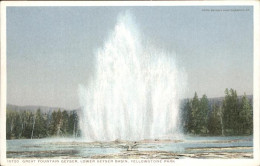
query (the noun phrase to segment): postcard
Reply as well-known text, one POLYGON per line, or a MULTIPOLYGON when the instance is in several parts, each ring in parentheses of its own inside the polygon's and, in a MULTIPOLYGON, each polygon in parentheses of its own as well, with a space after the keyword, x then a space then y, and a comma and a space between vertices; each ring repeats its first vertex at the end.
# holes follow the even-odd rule
POLYGON ((114 2, 1 2, 1 161, 1 166, 32 165, 142 165, 150 164, 155 165, 221 165, 259 165, 259 45, 259 2, 114 2))

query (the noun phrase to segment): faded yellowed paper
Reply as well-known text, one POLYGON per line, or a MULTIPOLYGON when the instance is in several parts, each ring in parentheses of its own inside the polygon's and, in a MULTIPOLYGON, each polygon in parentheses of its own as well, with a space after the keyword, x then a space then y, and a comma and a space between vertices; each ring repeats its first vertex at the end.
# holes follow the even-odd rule
MULTIPOLYGON (((199 165, 208 165, 208 164, 219 165, 224 164, 224 165, 259 165, 259 95, 260 95, 260 90, 259 91, 260 83, 260 73, 259 73, 259 2, 251 1, 250 2, 240 1, 240 2, 1 2, 1 165, 103 165, 135 164, 135 165, 143 165, 147 164, 158 165, 190 165, 190 163, 199 165), (13 12, 19 12, 22 8, 28 8, 24 9, 32 12, 38 13, 34 11, 36 8, 41 8, 49 10, 54 13, 56 8, 53 10, 53 7, 63 7, 71 8, 71 7, 80 7, 79 10, 82 10, 86 7, 85 10, 91 10, 94 14, 98 7, 105 7, 109 9, 111 8, 110 14, 113 13, 115 16, 114 18, 119 17, 120 20, 120 16, 117 16, 116 11, 118 7, 123 13, 128 7, 130 10, 134 10, 133 15, 136 14, 134 9, 139 7, 139 15, 141 17, 143 11, 143 15, 147 14, 145 13, 146 10, 153 10, 151 8, 156 9, 156 6, 161 9, 157 11, 154 17, 158 16, 157 21, 158 23, 163 22, 165 15, 166 18, 167 14, 160 16, 160 10, 164 9, 162 7, 165 7, 165 9, 171 11, 171 6, 172 10, 182 10, 182 8, 189 7, 190 9, 196 9, 196 7, 200 7, 197 12, 203 12, 204 15, 209 15, 206 17, 210 23, 212 21, 214 22, 214 20, 210 20, 210 15, 213 15, 223 14, 224 12, 235 14, 236 12, 241 14, 241 12, 249 12, 250 9, 254 9, 251 11, 253 16, 253 30, 252 31, 253 37, 253 72, 252 75, 253 87, 250 88, 253 89, 253 122, 255 127, 253 128, 253 157, 248 159, 236 157, 232 157, 232 151, 230 157, 228 159, 220 159, 216 156, 216 158, 213 157, 212 156, 208 159, 207 156, 210 152, 205 152, 205 158, 196 159, 191 157, 176 159, 176 158, 153 158, 154 159, 144 158, 139 158, 133 155, 135 157, 123 158, 118 155, 120 157, 106 158, 108 156, 99 154, 96 156, 101 155, 100 157, 92 158, 87 156, 85 160, 84 155, 70 158, 70 155, 64 156, 64 154, 58 155, 54 157, 35 157, 33 152, 31 157, 24 157, 21 155, 16 157, 7 157, 7 151, 8 151, 7 140, 6 137, 6 115, 7 104, 8 104, 7 97, 8 95, 13 96, 9 98, 14 99, 11 101, 19 103, 21 100, 25 101, 24 104, 21 102, 20 105, 30 105, 26 103, 26 93, 25 96, 20 98, 20 100, 17 100, 23 91, 16 90, 11 90, 7 91, 8 84, 8 79, 13 79, 7 74, 7 69, 11 71, 12 69, 8 68, 7 64, 10 64, 6 62, 9 60, 7 49, 12 46, 8 45, 7 39, 9 36, 7 36, 8 33, 7 25, 9 17, 7 17, 8 8, 16 8, 18 10, 13 12), (20 92, 16 94, 14 92, 20 92), (142 11, 142 6, 144 10, 142 11)), ((107 42, 108 44, 105 44, 104 49, 96 49, 93 52, 86 52, 95 56, 103 57, 99 55, 111 56, 112 58, 111 62, 109 59, 106 61, 104 60, 99 63, 98 61, 97 64, 102 64, 108 62, 117 64, 121 70, 118 70, 118 73, 112 71, 112 74, 107 72, 101 72, 101 76, 94 79, 93 88, 89 90, 87 84, 82 86, 82 89, 79 88, 79 94, 89 94, 85 96, 81 97, 83 101, 86 101, 91 94, 97 94, 97 96, 103 91, 94 89, 99 89, 99 86, 95 86, 95 84, 102 85, 107 89, 108 87, 117 92, 112 94, 118 94, 112 97, 110 91, 108 92, 104 90, 105 93, 109 94, 107 98, 97 98, 100 103, 104 102, 103 105, 110 108, 114 108, 113 106, 109 107, 110 105, 117 105, 115 103, 111 103, 115 101, 122 101, 115 96, 121 96, 123 99, 129 99, 128 102, 132 101, 132 96, 140 96, 139 100, 141 100, 143 96, 139 94, 142 92, 143 89, 139 88, 150 84, 143 84, 146 81, 141 78, 147 73, 143 71, 148 68, 141 68, 137 70, 136 68, 140 67, 137 64, 144 62, 145 65, 147 65, 149 69, 148 74, 149 75, 149 70, 151 73, 156 73, 161 76, 160 79, 150 74, 154 82, 160 82, 161 79, 165 79, 167 83, 162 85, 160 83, 156 84, 155 92, 157 90, 159 94, 165 94, 155 99, 162 102, 167 101, 169 98, 174 100, 182 95, 186 97, 183 92, 176 92, 178 95, 175 96, 166 92, 164 86, 169 87, 169 84, 176 84, 174 89, 182 89, 186 81, 186 73, 178 69, 170 67, 180 63, 167 62, 168 59, 157 59, 148 64, 146 63, 148 58, 138 59, 138 56, 137 56, 137 60, 131 63, 122 63, 126 65, 122 65, 113 55, 118 53, 118 50, 114 51, 114 48, 118 46, 123 49, 119 50, 126 54, 130 52, 131 55, 146 55, 147 52, 149 52, 149 55, 157 55, 165 56, 163 51, 156 52, 157 47, 154 46, 159 45, 162 39, 154 40, 151 45, 149 42, 145 43, 145 46, 139 54, 139 47, 135 47, 135 42, 139 42, 139 38, 132 38, 131 35, 137 34, 140 27, 149 29, 149 27, 142 27, 142 23, 149 22, 152 22, 149 18, 142 18, 143 22, 138 23, 137 27, 131 17, 136 17, 123 14, 121 21, 117 22, 114 20, 101 20, 103 23, 101 28, 97 26, 91 31, 96 32, 95 30, 99 30, 100 36, 104 35, 103 41, 96 40, 96 36, 98 36, 99 34, 91 36, 87 43, 91 43, 91 40, 96 41, 92 43, 99 43, 100 45, 96 44, 95 47, 90 47, 89 45, 85 45, 79 42, 77 43, 79 40, 75 39, 75 36, 80 37, 74 32, 77 31, 77 27, 72 26, 71 34, 68 34, 55 30, 55 26, 53 31, 46 29, 39 32, 35 31, 28 33, 37 39, 37 35, 39 35, 39 40, 45 37, 48 39, 41 43, 40 41, 38 44, 42 44, 44 47, 46 43, 45 42, 49 40, 51 42, 53 35, 57 35, 56 42, 49 45, 46 51, 53 50, 55 52, 55 49, 65 50, 65 52, 59 53, 64 54, 66 51, 69 52, 68 56, 59 59, 60 61, 54 61, 55 57, 61 56, 58 52, 50 55, 43 51, 42 54, 46 59, 40 59, 37 61, 37 56, 36 56, 36 61, 32 61, 41 64, 40 61, 45 61, 46 67, 42 67, 44 70, 41 71, 49 71, 47 74, 43 72, 43 77, 47 77, 52 74, 52 71, 55 72, 56 71, 58 74, 53 76, 62 80, 63 78, 59 73, 62 73, 57 67, 52 68, 51 64, 64 63, 64 66, 70 66, 69 68, 64 68, 71 77, 79 78, 72 71, 80 70, 80 61, 76 61, 73 65, 73 57, 78 58, 78 55, 76 53, 83 54, 84 51, 90 51, 86 49, 81 50, 82 52, 77 52, 73 48, 87 48, 90 49, 103 47, 104 44, 101 43, 107 42), (106 84, 99 83, 99 80, 107 79, 107 77, 102 77, 102 74, 107 75, 119 74, 115 76, 109 77, 109 79, 116 82, 115 85, 119 84, 120 86, 117 86, 114 89, 109 86, 106 87, 106 84), (133 84, 136 87, 126 92, 131 93, 132 95, 121 93, 120 90, 126 89, 125 87, 132 88, 132 84, 125 86, 129 82, 117 82, 117 78, 121 78, 121 80, 128 80, 130 83, 132 81, 137 84, 133 84), (62 43, 64 41, 59 39, 65 39, 62 36, 69 36, 71 39, 70 45, 66 45, 66 43, 62 43), (180 82, 170 79, 168 76, 176 76, 180 80, 180 82), (112 32, 112 35, 105 35, 101 33, 104 33, 104 31, 112 32), (178 70, 178 75, 171 71, 178 70), (156 48, 150 50, 147 46, 156 48), (132 73, 127 71, 130 68, 132 69, 132 73), (129 77, 132 77, 133 80, 128 80, 129 77), (164 65, 163 71, 160 67, 164 65), (116 98, 115 100, 110 100, 110 98, 116 98), (133 31, 128 31, 130 26, 130 30, 135 29, 133 31), (109 30, 105 28, 111 26, 109 30), (128 48, 134 48, 134 51, 128 48), (133 64, 135 69, 131 68, 133 64), (117 91, 119 87, 123 88, 117 91), (113 28, 116 31, 113 33, 113 28), (65 46, 72 46, 69 48, 65 46), (114 21, 114 24, 110 23, 114 21), (106 102, 106 101, 112 101, 112 102, 106 102), (120 44, 123 43, 121 47, 120 44), (160 89, 158 87, 163 87, 160 89), (130 41, 128 44, 127 41, 130 41), (127 43, 124 45, 124 42, 127 43), (55 32, 53 34, 51 32, 55 32), (133 43, 131 41, 135 41, 133 43), (163 62, 160 64, 159 62, 163 62), (49 69, 45 69, 49 67, 49 69)), ((90 117, 88 120, 89 121, 93 120, 93 124, 89 124, 88 122, 78 122, 81 123, 81 129, 86 128, 87 131, 81 133, 83 136, 85 133, 86 139, 93 139, 94 137, 91 137, 90 126, 96 130, 95 138, 97 141, 92 141, 94 147, 96 142, 112 141, 122 143, 123 148, 121 147, 123 150, 120 152, 129 153, 130 156, 131 152, 136 152, 132 148, 134 148, 135 144, 142 145, 142 141, 130 144, 127 142, 126 143, 124 141, 125 138, 133 138, 133 140, 146 140, 142 138, 146 138, 144 132, 139 132, 140 131, 150 130, 155 135, 151 143, 153 143, 161 139, 156 139, 161 135, 158 134, 167 127, 160 124, 170 124, 169 131, 173 125, 176 127, 176 132, 179 127, 176 127, 176 124, 172 123, 163 123, 166 121, 160 119, 166 119, 169 112, 158 111, 157 116, 151 117, 158 124, 144 130, 139 130, 138 127, 143 125, 143 123, 137 120, 139 116, 132 116, 134 117, 128 124, 122 122, 120 116, 123 114, 125 115, 123 117, 127 117, 124 113, 120 113, 110 114, 115 116, 110 116, 110 119, 115 119, 119 123, 108 129, 106 127, 109 123, 97 122, 90 117), (135 135, 133 134, 126 135, 120 134, 120 133, 125 133, 121 131, 130 130, 142 133, 145 136, 135 135), (104 137, 109 135, 109 132, 102 134, 102 131, 105 131, 106 128, 108 131, 112 130, 112 133, 115 133, 110 135, 110 137, 104 137), (121 128, 117 126, 131 126, 130 128, 121 128), (113 132, 115 128, 119 128, 120 132, 113 132), (165 116, 160 116, 162 112, 165 116), (118 138, 124 138, 122 140, 118 138)), ((64 103, 68 102, 69 100, 56 100, 55 95, 47 96, 41 99, 42 103, 46 103, 53 107, 70 107, 66 104, 62 105, 64 103)), ((59 23, 54 25, 58 25, 61 31, 66 29, 66 19, 61 15, 62 20, 56 19, 51 14, 48 16, 52 23, 59 23)), ((34 81, 41 88, 39 85, 44 85, 46 82, 37 82, 38 80, 33 80, 33 71, 24 71, 29 73, 28 75, 32 74, 32 78, 29 77, 24 78, 25 82, 30 83, 19 88, 28 88, 29 87, 33 88, 35 84, 29 84, 34 81)), ((163 31, 167 26, 174 27, 175 23, 163 24, 165 27, 159 27, 156 31, 154 31, 155 35, 150 32, 151 38, 155 38, 157 34, 159 38, 160 35, 165 35, 164 39, 170 41, 165 34, 158 32, 157 31, 163 31)), ((55 88, 59 89, 60 87, 58 85, 54 85, 46 89, 55 91, 57 94, 60 93, 61 96, 63 93, 70 93, 71 91, 65 89, 71 87, 66 83, 59 85, 64 88, 64 91, 55 90, 55 88)), ((79 141, 80 143, 77 144, 77 141, 72 141, 73 143, 70 142, 68 145, 73 156, 74 150, 73 147, 81 148, 83 152, 85 144, 84 141, 79 141), (79 144, 82 143, 82 147, 79 144)), ((27 55, 20 55, 20 57, 18 56, 19 52, 19 45, 14 47, 15 52, 12 54, 16 54, 16 58, 20 58, 21 64, 23 63, 23 61, 30 61, 30 56, 27 55)), ((182 25, 188 27, 190 22, 192 22, 197 19, 189 15, 189 21, 185 22, 186 24, 182 25)), ((141 108, 145 110, 143 107, 138 107, 143 105, 139 103, 139 101, 133 100, 133 105, 140 109, 141 108)), ((16 24, 10 24, 10 25, 16 25, 26 32, 26 27, 21 27, 25 25, 21 24, 18 22, 16 24)), ((98 70, 92 73, 98 73, 99 71, 105 71, 110 68, 99 68, 95 66, 98 70)), ((65 143, 62 143, 62 138, 61 141, 57 141, 59 149, 64 144, 67 146, 66 141, 64 141, 65 143)), ((172 47, 172 45, 169 46, 162 46, 162 48, 158 48, 158 50, 166 50, 172 47)), ((96 118, 96 114, 81 114, 79 115, 89 117, 89 115, 96 118)), ((71 21, 69 18, 70 17, 70 12, 74 13, 71 11, 66 12, 67 9, 62 9, 65 10, 65 13, 68 18, 71 21)), ((80 106, 83 106, 87 113, 90 109, 87 109, 88 107, 87 103, 86 105, 82 104, 80 106)), ((230 23, 233 23, 232 20, 238 19, 234 16, 227 16, 230 17, 230 23)), ((41 15, 38 17, 31 17, 34 18, 34 23, 37 24, 37 19, 40 19, 41 15)), ((217 57, 212 61, 213 64, 218 61, 222 61, 217 57)), ((237 25, 227 25, 227 28, 230 28, 232 30, 232 27, 236 28, 237 25)), ((74 21, 78 23, 77 17, 81 17, 79 15, 73 15, 75 19, 74 21)), ((207 31, 208 35, 211 35, 210 29, 205 28, 204 31, 207 31)), ((34 98, 34 100, 30 100, 36 103, 31 105, 37 105, 37 97, 34 98)), ((16 64, 17 67, 20 67, 21 70, 27 66, 19 66, 19 63, 16 64)), ((41 73, 40 67, 35 67, 38 73, 41 73)), ((198 36, 197 44, 199 49, 200 40, 199 39, 200 36, 198 36)), ((34 30, 41 27, 37 27, 37 25, 31 23, 30 26, 36 26, 34 30)), ((35 138, 33 134, 36 134, 32 132, 30 133, 30 138, 35 138)), ((223 83, 225 85, 225 77, 218 84, 223 83)), ((44 145, 36 145, 32 147, 39 148, 44 145)), ((157 104, 156 101, 154 105, 158 105, 159 108, 165 108, 165 107, 160 107, 160 103, 157 104)), ((50 150, 47 153, 54 153, 58 151, 50 150)), ((75 107, 78 107, 78 102, 72 103, 72 106, 74 103, 75 107)), ((52 145, 52 140, 44 144, 52 145)), ((103 109, 96 108, 97 112, 102 112, 104 114, 101 110, 103 109)), ((131 60, 131 57, 129 59, 124 59, 125 56, 120 57, 123 58, 125 61, 131 60)), ((188 44, 188 40, 184 36, 183 39, 188 44)), ((75 101, 82 100, 74 96, 75 101)), ((31 142, 37 142, 37 139, 31 139, 31 142)), ((193 69, 199 68, 201 66, 193 66, 193 69)), ((212 43, 212 46, 218 45, 219 43, 212 43)), ((226 48, 223 46, 228 51, 235 48, 226 48)), ((37 49, 32 47, 32 52, 38 52, 33 49, 37 49)), ((209 84, 206 88, 213 89, 209 84)), ((182 140, 178 138, 174 143, 179 143, 177 141, 182 140)), ((177 17, 173 15, 168 16, 170 20, 171 17, 177 17)), ((39 25, 49 27, 39 22, 39 25)), ((176 40, 178 40, 178 34, 175 34, 176 40)), ((238 73, 244 68, 242 66, 240 70, 237 70, 238 73)), ((102 12, 98 13, 102 19, 102 12)), ((204 89, 202 88, 200 95, 202 95, 204 89)), ((114 144, 105 145, 104 146, 114 146, 114 144)), ((140 40, 140 45, 143 46, 142 40, 140 40)), ((188 65, 192 66, 193 63, 191 61, 188 65)), ((40 91, 41 89, 36 88, 35 91, 40 91)), ((91 15, 87 18, 91 20, 92 18, 91 15)), ((167 140, 172 137, 167 135, 167 140)), ((173 52, 176 51, 176 56, 178 56, 178 52, 175 50, 173 52)), ((47 154, 42 150, 40 153, 47 154)), ((185 34, 184 32, 179 32, 184 34, 180 34, 180 36, 185 34)), ((229 36, 223 36, 223 38, 228 38, 229 36)), ((13 59, 9 58, 11 64, 13 59)), ((93 65, 91 63, 86 64, 90 66, 93 65)), ((155 153, 154 156, 159 155, 159 153, 155 153)), ((197 27, 190 27, 190 30, 197 27)), ((132 107, 131 110, 135 110, 135 107, 132 107)), ((18 153, 17 150, 11 153, 18 153)), ((173 46, 179 51, 177 46, 173 46)), ((30 49, 26 53, 30 54, 30 49)), ((42 90, 47 90, 42 86, 42 90)), ((136 113, 138 114, 140 111, 137 110, 136 113)), ((74 135, 76 135, 73 129, 72 129, 74 135)), ((24 145, 24 147, 33 145, 24 145)), ((150 126, 152 123, 147 122, 150 126)), ((92 20, 93 22, 100 20, 92 20)), ((67 26, 71 26, 68 22, 67 26)), ((219 28, 217 24, 215 28, 219 28)), ((87 59, 86 61, 90 61, 91 59, 87 59)), ((170 135, 173 133, 165 133, 170 135)), ((104 147, 108 149, 112 147, 104 147)), ((177 16, 182 19, 182 16, 177 16)), ((211 27, 213 32, 214 27, 211 27)), ((228 67, 222 70, 225 71, 228 67)), ((106 151, 101 148, 101 151, 106 151)), ((236 63, 234 58, 234 65, 236 63)), ((196 71, 192 73, 195 75, 196 71)), ((166 90, 173 90, 170 88, 166 90)), ((118 109, 122 107, 115 107, 118 109)), ((43 80, 44 78, 38 77, 43 80)), ((30 20, 27 20, 29 24, 30 20)), ((86 26, 84 24, 79 25, 86 26)), ((198 26, 202 26, 199 23, 198 26)), ((27 36, 27 39, 31 39, 27 36)), ((95 70, 90 68, 89 70, 95 70)), ((242 78, 242 72, 240 73, 242 78)), ((15 78, 14 80, 20 80, 15 78)), ((239 85, 243 87, 243 84, 239 85)), ((129 113, 131 118, 131 112, 129 113)), ((176 118, 178 120, 178 118, 176 114, 176 118)), ((104 120, 110 120, 105 118, 104 120)), ((95 14, 92 15, 94 18, 95 14)), ((181 27, 176 28, 182 29, 181 27)), ((13 82, 12 85, 16 84, 13 82)), ((36 47, 41 49, 41 47, 36 47)), ((213 49, 213 51, 218 51, 213 49)), ((22 77, 19 75, 17 77, 22 77)), ((195 91, 199 89, 194 89, 195 91)), ((193 96, 187 98, 192 98, 193 96)), ((81 34, 85 37, 84 34, 81 34)), ((193 38, 196 38, 196 35, 193 38)), ((17 40, 23 41, 20 39, 17 40)), ((232 39, 229 40, 232 42, 232 39)), ((185 58, 182 60, 185 61, 185 58)), ((95 61, 92 62, 95 64, 95 61)), ((20 81, 23 81, 21 78, 20 81)), ((212 94, 213 97, 215 94, 212 94)), ((172 31, 168 31, 173 33, 172 31)), ((196 42, 194 42, 194 46, 196 42)), ((27 46, 27 48, 31 48, 27 46)), ((245 65, 247 62, 245 61, 245 65)), ((145 119, 145 115, 143 119, 145 119)), ((28 139, 30 143, 30 139, 28 139)), ((54 145, 56 142, 54 141, 54 145)), ((87 154, 91 152, 87 152, 87 154)))

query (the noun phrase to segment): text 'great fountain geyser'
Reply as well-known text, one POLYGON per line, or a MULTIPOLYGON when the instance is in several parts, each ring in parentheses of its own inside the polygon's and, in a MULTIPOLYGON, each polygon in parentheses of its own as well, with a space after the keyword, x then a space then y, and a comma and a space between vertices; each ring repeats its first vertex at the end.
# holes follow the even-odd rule
POLYGON ((95 76, 90 80, 86 86, 80 85, 79 90, 80 103, 82 108, 80 119, 81 132, 85 140, 90 141, 112 141, 117 139, 126 140, 158 139, 165 138, 171 139, 181 134, 181 130, 179 122, 179 101, 186 83, 185 78, 185 72, 178 70, 175 60, 175 55, 164 50, 158 49, 151 45, 142 38, 134 21, 132 15, 127 12, 118 17, 118 20, 114 30, 108 40, 100 50, 96 53, 95 76))

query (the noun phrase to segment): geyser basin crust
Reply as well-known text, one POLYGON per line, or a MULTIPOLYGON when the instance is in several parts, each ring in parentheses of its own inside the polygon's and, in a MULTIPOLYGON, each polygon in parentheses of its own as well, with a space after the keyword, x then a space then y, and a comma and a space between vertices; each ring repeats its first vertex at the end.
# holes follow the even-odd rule
POLYGON ((218 137, 211 137, 210 141, 208 137, 185 137, 181 140, 151 140, 131 141, 121 140, 101 142, 102 141, 89 142, 85 142, 84 139, 66 139, 62 140, 58 139, 39 139, 9 140, 7 142, 8 149, 7 154, 7 158, 26 158, 30 157, 45 158, 64 158, 62 159, 71 158, 89 158, 98 159, 102 158, 111 159, 160 159, 195 158, 253 158, 252 136, 247 137, 223 137, 220 142, 218 137))

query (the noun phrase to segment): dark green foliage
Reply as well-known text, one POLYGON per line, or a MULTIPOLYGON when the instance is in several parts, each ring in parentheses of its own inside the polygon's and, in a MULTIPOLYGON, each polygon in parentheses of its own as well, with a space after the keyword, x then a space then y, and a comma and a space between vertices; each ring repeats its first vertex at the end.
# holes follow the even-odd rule
POLYGON ((223 124, 225 129, 224 131, 225 135, 235 135, 239 134, 239 114, 240 110, 239 107, 239 102, 236 91, 232 89, 228 90, 227 88, 225 91, 225 98, 223 102, 223 124))
POLYGON ((244 94, 244 96, 242 98, 242 102, 240 114, 239 119, 240 117, 239 122, 240 120, 239 126, 241 134, 242 133, 248 134, 252 134, 253 132, 253 109, 247 97, 246 98, 246 94, 244 94))
POLYGON ((23 134, 23 138, 31 138, 31 136, 33 125, 34 117, 33 113, 24 111, 25 115, 25 119, 26 119, 24 123, 25 129, 23 134))
POLYGON ((240 100, 235 90, 231 89, 230 90, 226 89, 225 92, 225 97, 223 101, 218 105, 214 104, 210 106, 206 95, 203 95, 200 100, 196 92, 192 100, 187 100, 183 108, 184 113, 182 115, 184 116, 183 120, 184 126, 184 131, 187 133, 199 135, 249 135, 253 133, 253 112, 252 105, 245 94, 240 100))
POLYGON ((47 127, 46 129, 47 123, 47 117, 42 114, 40 110, 41 109, 38 109, 35 116, 35 120, 34 133, 33 137, 39 138, 46 137, 47 135, 47 127))
POLYGON ((197 93, 195 92, 194 96, 192 100, 187 102, 184 107, 184 111, 186 112, 185 125, 185 131, 189 133, 198 134, 206 134, 208 130, 207 129, 207 115, 209 111, 209 105, 208 100, 206 95, 202 95, 204 96, 199 100, 197 93))
POLYGON ((15 115, 13 111, 7 111, 6 124, 6 138, 9 139, 13 138, 14 137, 13 132, 14 134, 13 130, 14 126, 15 115))
POLYGON ((78 137, 80 132, 79 129, 79 120, 76 111, 72 111, 68 113, 67 111, 59 111, 61 110, 51 112, 43 114, 39 108, 35 113, 28 111, 17 111, 7 110, 6 119, 6 138, 9 139, 33 138, 41 138, 55 136, 69 136, 78 137))
POLYGON ((199 113, 199 107, 200 105, 197 93, 195 91, 195 94, 192 101, 192 106, 191 108, 192 112, 193 126, 192 124, 193 128, 193 133, 197 133, 195 134, 199 133, 199 121, 198 123, 199 119, 198 117, 199 113))
POLYGON ((56 117, 56 121, 55 121, 57 125, 56 126, 56 134, 57 136, 61 136, 62 134, 61 128, 62 122, 62 114, 60 110, 58 110, 56 117))
POLYGON ((208 129, 210 135, 221 135, 222 133, 222 128, 221 117, 222 119, 221 115, 221 111, 220 107, 214 104, 212 109, 210 113, 209 114, 207 125, 207 129, 208 129))
POLYGON ((56 118, 57 120, 57 115, 56 111, 53 111, 51 115, 51 116, 50 120, 51 118, 50 122, 49 131, 49 135, 53 135, 52 136, 56 135, 57 131, 57 123, 56 118))
POLYGON ((71 111, 73 112, 69 115, 68 128, 68 132, 69 134, 74 136, 75 137, 79 136, 80 135, 79 133, 80 129, 79 131, 79 125, 78 123, 79 119, 77 113, 75 111, 71 111))
POLYGON ((62 112, 62 119, 61 130, 64 136, 67 136, 68 135, 69 125, 69 116, 66 110, 62 112))
POLYGON ((183 114, 184 130, 185 133, 191 133, 193 128, 194 128, 193 125, 194 121, 193 123, 192 108, 192 104, 190 100, 188 100, 186 104, 185 104, 182 112, 183 114))
POLYGON ((206 134, 207 132, 207 115, 209 111, 209 105, 208 100, 206 95, 202 95, 204 96, 200 99, 199 107, 198 111, 196 115, 197 124, 197 128, 198 134, 206 134))

